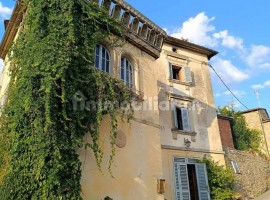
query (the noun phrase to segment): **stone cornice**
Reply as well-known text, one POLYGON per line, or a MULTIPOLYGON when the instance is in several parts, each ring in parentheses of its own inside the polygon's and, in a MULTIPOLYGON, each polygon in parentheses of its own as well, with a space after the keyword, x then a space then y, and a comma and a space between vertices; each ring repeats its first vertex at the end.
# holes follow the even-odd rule
POLYGON ((207 56, 209 60, 218 53, 218 52, 208 48, 198 45, 191 43, 185 40, 183 40, 169 36, 167 37, 166 37, 164 42, 171 45, 179 47, 185 49, 202 54, 207 56))
POLYGON ((127 11, 132 15, 135 17, 137 17, 142 23, 146 23, 149 27, 150 28, 151 28, 158 32, 164 36, 168 36, 167 35, 166 31, 165 31, 145 16, 140 12, 133 7, 129 4, 123 0, 111 0, 116 4, 117 4, 121 5, 123 9, 127 11))
POLYGON ((17 1, 11 17, 5 32, 0 45, 0 57, 3 59, 5 59, 7 53, 10 47, 10 46, 16 35, 20 24, 22 20, 23 14, 23 10, 22 12, 21 7, 22 7, 20 1, 17 1))

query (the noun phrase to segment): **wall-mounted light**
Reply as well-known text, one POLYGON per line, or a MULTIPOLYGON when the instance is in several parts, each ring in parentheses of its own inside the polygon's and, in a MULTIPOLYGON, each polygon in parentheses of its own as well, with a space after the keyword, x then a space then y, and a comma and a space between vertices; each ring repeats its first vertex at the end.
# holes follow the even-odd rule
POLYGON ((166 186, 165 179, 158 179, 157 182, 157 190, 159 194, 164 194, 166 189, 166 186))
POLYGON ((189 148, 191 144, 191 140, 190 142, 189 139, 185 139, 184 137, 184 143, 187 148, 189 148))

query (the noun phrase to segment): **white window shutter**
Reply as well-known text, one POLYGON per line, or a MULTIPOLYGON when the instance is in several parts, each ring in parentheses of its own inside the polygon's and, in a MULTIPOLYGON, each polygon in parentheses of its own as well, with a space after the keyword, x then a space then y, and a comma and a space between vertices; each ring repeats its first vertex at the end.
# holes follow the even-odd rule
POLYGON ((172 65, 173 64, 169 63, 169 78, 172 79, 173 78, 172 65))
POLYGON ((181 108, 182 122, 183 126, 183 130, 186 131, 191 131, 189 119, 189 115, 188 110, 187 108, 181 108))
POLYGON ((208 182, 206 167, 207 166, 203 163, 197 163, 196 166, 196 173, 198 189, 199 197, 200 200, 210 200, 210 196, 208 182))
POLYGON ((192 83, 192 77, 190 67, 186 67, 188 66, 184 67, 183 66, 184 74, 183 72, 184 76, 184 79, 186 83, 192 83))
POLYGON ((188 176, 187 165, 185 164, 178 164, 179 177, 180 181, 181 199, 179 200, 190 200, 190 196, 189 181, 188 176))
POLYGON ((175 128, 179 129, 177 128, 179 128, 178 125, 177 112, 177 108, 178 107, 174 106, 174 124, 175 128))
POLYGON ((179 165, 178 163, 174 163, 174 170, 175 186, 175 190, 176 200, 181 200, 181 195, 180 182, 180 178, 179 174, 180 176, 179 169, 179 165))
POLYGON ((176 200, 190 200, 189 180, 188 177, 187 164, 174 163, 174 170, 175 184, 176 194, 175 192, 176 198, 176 200))

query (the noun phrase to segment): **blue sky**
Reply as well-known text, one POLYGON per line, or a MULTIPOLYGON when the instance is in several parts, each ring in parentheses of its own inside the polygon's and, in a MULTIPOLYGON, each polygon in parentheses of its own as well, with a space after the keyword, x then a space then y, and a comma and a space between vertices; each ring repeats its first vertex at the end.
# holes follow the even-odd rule
MULTIPOLYGON (((219 0, 218 2, 213 0, 169 0, 165 1, 157 0, 126 0, 134 7, 167 31, 169 35, 176 37, 188 39, 191 42, 198 44, 217 50, 219 54, 210 60, 212 65, 235 94, 248 108, 263 107, 270 111, 270 30, 269 26, 270 20, 270 0, 247 1, 241 0, 236 1, 228 0, 219 0), (254 90, 259 91, 260 104, 256 97, 254 90)), ((233 97, 213 72, 211 74, 214 91, 216 106, 223 106, 234 103, 239 110, 246 110, 233 97)), ((1 21, 9 16, 11 9, 14 5, 14 1, 9 0, 0 0, 0 15, 1 21)), ((2 38, 3 32, 3 22, 0 25, 0 35, 2 38)))

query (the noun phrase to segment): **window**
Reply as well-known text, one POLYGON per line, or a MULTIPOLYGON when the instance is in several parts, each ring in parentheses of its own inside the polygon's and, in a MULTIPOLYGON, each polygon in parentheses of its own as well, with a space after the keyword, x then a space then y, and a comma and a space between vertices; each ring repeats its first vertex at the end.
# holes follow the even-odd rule
POLYGON ((97 44, 95 48, 95 67, 98 69, 107 73, 110 73, 110 65, 111 63, 109 51, 103 46, 99 44, 97 44))
POLYGON ((171 79, 180 81, 186 83, 191 83, 192 81, 192 77, 190 69, 190 67, 184 66, 186 67, 182 67, 174 65, 173 66, 170 62, 169 64, 169 78, 171 79))
POLYGON ((186 108, 182 108, 175 106, 174 110, 174 114, 175 128, 179 130, 187 131, 191 131, 189 115, 188 109, 186 108))
POLYGON ((172 69, 173 79, 177 80, 181 80, 182 79, 181 72, 182 72, 180 67, 174 66, 172 66, 172 69))
POLYGON ((121 78, 125 83, 128 87, 133 88, 134 86, 134 76, 133 67, 130 61, 126 58, 125 57, 121 57, 121 78))
POLYGON ((210 197, 208 183, 208 179, 207 175, 206 166, 204 163, 189 163, 188 159, 182 158, 181 157, 182 161, 184 159, 185 160, 181 162, 179 158, 174 158, 174 168, 175 188, 176 200, 210 200, 210 197))
POLYGON ((233 167, 234 171, 236 174, 240 174, 240 170, 236 161, 231 161, 231 163, 233 167))

